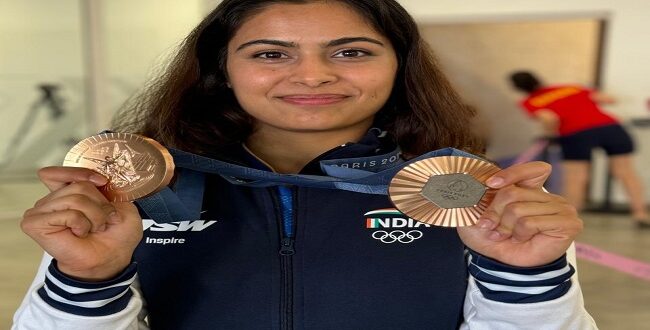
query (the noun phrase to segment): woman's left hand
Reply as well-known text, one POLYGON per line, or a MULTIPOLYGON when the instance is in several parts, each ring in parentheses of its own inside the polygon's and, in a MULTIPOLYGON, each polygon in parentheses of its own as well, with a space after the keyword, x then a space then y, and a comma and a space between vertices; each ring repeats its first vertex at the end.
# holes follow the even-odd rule
POLYGON ((509 265, 523 267, 541 266, 552 262, 561 257, 582 229, 583 224, 575 208, 560 196, 548 193, 542 190, 543 184, 551 172, 551 166, 543 162, 531 162, 512 166, 500 171, 487 181, 488 187, 498 189, 494 199, 480 218, 475 226, 458 228, 458 232, 465 245, 480 254, 509 265))

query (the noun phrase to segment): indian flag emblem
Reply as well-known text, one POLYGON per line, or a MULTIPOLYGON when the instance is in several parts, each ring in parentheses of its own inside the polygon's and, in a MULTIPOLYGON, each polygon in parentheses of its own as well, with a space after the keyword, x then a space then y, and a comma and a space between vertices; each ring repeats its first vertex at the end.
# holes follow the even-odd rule
POLYGON ((394 208, 384 208, 386 209, 381 209, 370 211, 364 214, 366 221, 366 228, 372 229, 379 228, 403 228, 405 227, 409 228, 422 226, 425 227, 430 227, 430 225, 416 221, 406 216, 401 212, 394 208))
POLYGON ((396 217, 403 216, 403 213, 394 208, 387 208, 385 209, 380 209, 371 211, 364 214, 366 218, 366 228, 380 228, 379 223, 385 216, 392 217, 396 217), (379 217, 380 214, 384 217, 379 217))

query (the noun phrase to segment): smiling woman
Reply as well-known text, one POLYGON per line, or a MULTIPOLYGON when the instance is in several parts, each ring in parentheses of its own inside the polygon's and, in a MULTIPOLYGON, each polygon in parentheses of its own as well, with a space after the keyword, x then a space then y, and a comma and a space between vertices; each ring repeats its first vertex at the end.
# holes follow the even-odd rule
POLYGON ((479 155, 483 147, 469 128, 474 111, 466 107, 438 69, 411 16, 394 0, 297 1, 225 0, 190 34, 163 76, 120 114, 115 129, 149 136, 176 150, 176 158, 190 157, 192 162, 180 162, 172 186, 149 200, 110 203, 98 190, 108 179, 84 168, 48 167, 38 173, 51 192, 26 211, 21 226, 47 253, 31 291, 15 315, 16 328, 169 329, 368 329, 586 329, 596 328, 583 306, 581 292, 564 254, 583 225, 574 210, 563 198, 543 192, 542 185, 551 168, 537 161, 498 171, 487 182, 495 196, 476 226, 454 229, 429 226, 396 211, 387 195, 372 193, 371 184, 360 180, 328 187, 307 184, 401 169, 411 158, 448 146, 479 155), (249 181, 213 169, 220 166, 259 175, 260 179, 249 181), (198 218, 165 219, 190 209, 198 218))
POLYGON ((250 18, 239 28, 228 44, 227 74, 229 83, 240 105, 254 120, 254 130, 245 143, 249 149, 281 173, 297 173, 311 160, 326 151, 347 142, 360 140, 372 125, 376 114, 387 101, 391 93, 397 70, 397 58, 390 41, 378 32, 361 16, 343 4, 316 3, 310 6, 277 4, 250 18), (291 153, 283 152, 279 145, 284 145, 291 153))
MULTIPOLYGON (((121 112, 115 124, 118 130, 144 133, 167 145, 202 154, 213 155, 218 148, 247 139, 253 130, 255 119, 241 103, 255 98, 238 99, 237 88, 231 89, 234 77, 227 76, 241 71, 252 82, 268 84, 267 80, 289 74, 284 70, 290 65, 294 74, 286 80, 306 79, 300 75, 325 75, 327 79, 342 79, 341 84, 326 83, 315 93, 305 87, 297 94, 322 94, 336 88, 338 93, 360 93, 353 84, 363 80, 364 92, 373 94, 352 96, 358 102, 367 99, 376 100, 374 123, 390 132, 406 154, 415 155, 443 147, 454 146, 479 154, 483 152, 483 143, 472 132, 470 122, 475 113, 462 102, 438 68, 429 48, 419 35, 416 24, 404 9, 393 1, 308 1, 304 0, 272 1, 225 1, 209 15, 186 39, 177 56, 163 75, 121 112), (371 87, 386 79, 390 79, 385 86, 371 87), (232 62, 243 64, 233 68, 232 62), (301 39, 315 33, 311 38, 301 39)), ((297 97, 285 97, 283 103, 310 103, 297 97)), ((315 99, 311 97, 311 103, 329 103, 315 99)), ((264 87, 255 85, 256 90, 264 87)))

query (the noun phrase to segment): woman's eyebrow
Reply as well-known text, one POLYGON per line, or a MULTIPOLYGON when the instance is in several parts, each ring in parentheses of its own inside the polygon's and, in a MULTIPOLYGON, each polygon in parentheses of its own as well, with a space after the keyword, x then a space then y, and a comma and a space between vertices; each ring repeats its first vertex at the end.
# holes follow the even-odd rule
POLYGON ((378 40, 372 38, 366 37, 343 37, 345 38, 336 39, 331 41, 327 43, 326 47, 338 46, 341 45, 354 42, 368 42, 376 44, 382 46, 385 44, 378 40))
POLYGON ((292 48, 297 46, 295 43, 291 42, 269 39, 257 39, 259 40, 255 40, 249 41, 239 46, 236 50, 237 51, 241 50, 249 46, 257 44, 266 44, 279 46, 283 47, 292 48))
MULTIPOLYGON (((290 48, 294 48, 297 47, 297 43, 272 39, 258 39, 250 41, 244 43, 237 48, 236 51, 239 51, 247 47, 258 44, 262 44, 273 45, 290 48)), ((332 47, 354 42, 368 42, 376 44, 382 46, 385 44, 380 41, 372 38, 366 37, 345 37, 329 41, 324 47, 332 47)))

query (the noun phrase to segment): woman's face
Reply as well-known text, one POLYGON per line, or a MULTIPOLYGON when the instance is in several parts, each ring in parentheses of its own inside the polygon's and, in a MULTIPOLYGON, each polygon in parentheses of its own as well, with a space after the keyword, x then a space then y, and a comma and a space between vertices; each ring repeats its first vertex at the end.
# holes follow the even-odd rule
POLYGON ((256 119, 256 129, 298 132, 318 132, 348 129, 368 129, 372 123, 374 115, 386 102, 391 92, 397 69, 397 61, 394 49, 387 38, 376 31, 355 11, 343 4, 335 2, 318 2, 307 4, 274 4, 248 19, 240 28, 228 44, 227 70, 230 84, 242 108, 256 119))

